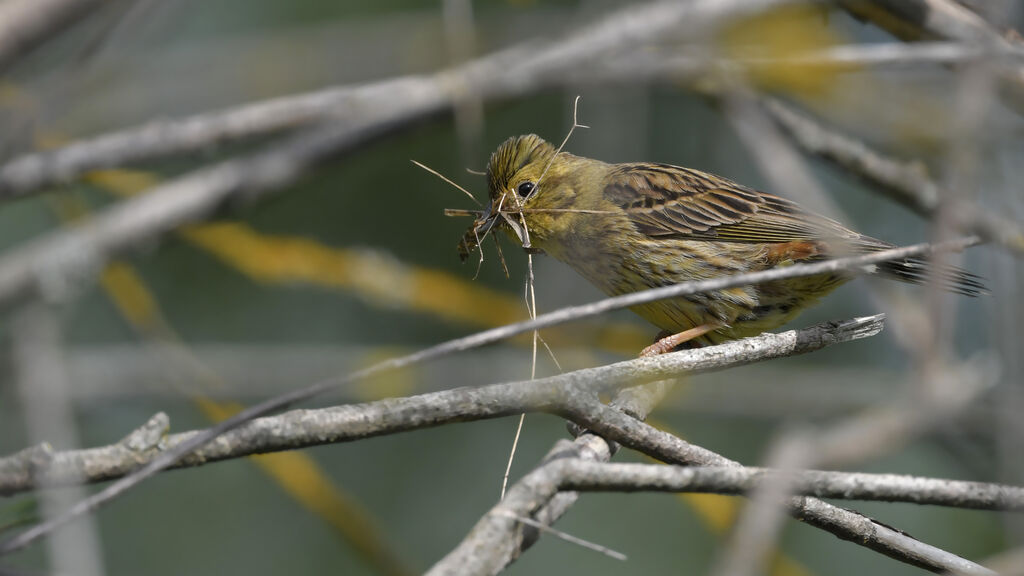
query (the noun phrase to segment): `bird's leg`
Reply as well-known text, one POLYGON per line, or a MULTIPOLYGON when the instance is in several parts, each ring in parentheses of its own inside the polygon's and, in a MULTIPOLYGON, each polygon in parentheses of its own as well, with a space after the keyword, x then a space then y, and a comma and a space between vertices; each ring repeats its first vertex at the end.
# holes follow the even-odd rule
POLYGON ((649 357, 667 353, 682 344, 721 327, 721 324, 704 324, 681 332, 662 337, 654 343, 641 351, 639 357, 649 357))
MULTIPOLYGON (((647 347, 640 353, 640 357, 656 356, 667 352, 682 344, 709 332, 722 327, 722 324, 712 323, 698 326, 676 334, 665 331, 659 332, 657 340, 651 345, 647 347)), ((566 423, 569 432, 577 437, 587 432, 586 428, 570 421, 566 423)), ((692 345, 699 345, 693 341, 692 345)), ((616 444, 614 449, 618 449, 616 444)))

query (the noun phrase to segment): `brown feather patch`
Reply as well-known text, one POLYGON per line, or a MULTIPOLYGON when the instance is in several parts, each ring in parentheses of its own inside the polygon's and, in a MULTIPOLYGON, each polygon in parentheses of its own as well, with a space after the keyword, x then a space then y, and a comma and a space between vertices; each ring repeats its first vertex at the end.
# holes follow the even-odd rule
POLYGON ((820 243, 811 241, 794 241, 771 245, 768 251, 768 261, 774 265, 780 263, 788 261, 795 262, 800 262, 813 259, 823 255, 824 251, 820 243))

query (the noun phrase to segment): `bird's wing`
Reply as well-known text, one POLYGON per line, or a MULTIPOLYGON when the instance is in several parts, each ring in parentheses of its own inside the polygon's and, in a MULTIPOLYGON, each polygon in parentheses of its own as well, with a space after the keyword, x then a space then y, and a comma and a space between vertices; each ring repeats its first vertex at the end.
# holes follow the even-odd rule
POLYGON ((793 202, 743 186, 724 178, 695 170, 660 164, 623 164, 615 167, 604 192, 607 199, 625 210, 639 232, 652 237, 670 237, 751 243, 778 243, 837 240, 856 243, 868 239, 831 220, 805 211, 793 202))
MULTIPOLYGON (((791 201, 746 187, 724 178, 694 170, 662 164, 621 164, 614 167, 609 184, 605 188, 605 198, 624 209, 640 233, 656 238, 674 237, 686 239, 775 244, 768 256, 777 262, 815 260, 836 252, 872 252, 894 247, 889 243, 855 232, 828 218, 805 211, 791 201)), ((906 258, 879 264, 877 272, 909 283, 921 283, 930 277, 948 290, 971 296, 988 292, 980 278, 956 266, 936 267, 919 258, 906 258)))

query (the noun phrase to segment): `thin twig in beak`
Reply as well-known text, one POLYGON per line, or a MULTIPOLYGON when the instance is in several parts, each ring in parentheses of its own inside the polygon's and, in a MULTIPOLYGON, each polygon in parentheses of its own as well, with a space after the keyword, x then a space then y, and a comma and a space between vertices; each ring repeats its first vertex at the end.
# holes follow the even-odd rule
POLYGON ((481 220, 486 214, 486 212, 482 210, 474 210, 451 208, 445 208, 443 212, 445 216, 452 217, 469 217, 471 216, 481 220))
POLYGON ((415 160, 411 160, 412 163, 436 176, 464 193, 474 201, 479 207, 483 204, 479 201, 468 191, 433 169, 428 167, 421 163, 415 160))
POLYGON ((495 235, 493 237, 497 253, 504 272, 507 279, 511 277, 505 260, 503 254, 498 237, 495 235))

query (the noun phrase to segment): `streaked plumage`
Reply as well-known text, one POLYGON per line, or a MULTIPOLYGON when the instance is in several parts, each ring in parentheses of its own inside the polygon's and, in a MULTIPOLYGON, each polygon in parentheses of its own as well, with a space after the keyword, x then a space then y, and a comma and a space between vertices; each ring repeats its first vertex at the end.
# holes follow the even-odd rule
MULTIPOLYGON (((487 170, 490 202, 487 212, 476 220, 458 246, 464 260, 477 246, 479 237, 497 225, 515 237, 524 220, 532 247, 565 262, 610 296, 681 282, 755 271, 853 253, 865 253, 889 248, 893 245, 855 232, 830 219, 805 211, 792 202, 701 171, 663 164, 645 163, 610 164, 561 152, 555 155, 555 148, 534 134, 507 139, 492 155, 487 170)), ((758 334, 783 324, 851 277, 845 275, 827 274, 725 290, 637 306, 634 311, 662 329, 673 333, 711 322, 722 326, 697 340, 706 344, 758 334)), ((926 263, 915 258, 878 265, 878 274, 918 283, 926 278, 926 263)), ((962 270, 949 268, 938 275, 946 287, 961 294, 975 295, 984 290, 977 278, 962 270)))

